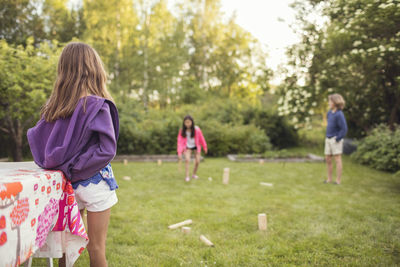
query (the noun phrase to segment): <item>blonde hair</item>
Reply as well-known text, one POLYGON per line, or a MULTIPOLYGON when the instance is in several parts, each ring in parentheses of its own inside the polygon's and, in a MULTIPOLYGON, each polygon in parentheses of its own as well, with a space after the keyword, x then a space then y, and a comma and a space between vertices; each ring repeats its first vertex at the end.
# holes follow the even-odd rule
MULTIPOLYGON (((52 93, 46 104, 42 107, 41 114, 47 122, 51 122, 61 118, 65 118, 71 116, 75 109, 78 102, 81 97, 89 95, 96 95, 108 99, 112 101, 112 97, 107 90, 106 86, 107 78, 103 64, 99 56, 95 50, 87 44, 79 42, 71 42, 65 46, 59 58, 57 70, 57 76, 52 93)), ((86 99, 85 97, 84 110, 85 110, 86 99)))
POLYGON ((339 94, 332 94, 328 96, 328 99, 333 102, 336 108, 342 110, 345 106, 345 101, 341 95, 339 94))

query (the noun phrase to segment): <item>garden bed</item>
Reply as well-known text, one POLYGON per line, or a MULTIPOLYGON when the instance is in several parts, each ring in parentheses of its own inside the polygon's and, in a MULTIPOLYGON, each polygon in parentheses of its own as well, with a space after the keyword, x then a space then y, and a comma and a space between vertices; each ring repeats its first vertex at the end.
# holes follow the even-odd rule
POLYGON ((310 153, 303 155, 281 155, 278 153, 274 156, 275 155, 268 156, 270 155, 260 154, 247 154, 243 155, 231 154, 227 156, 229 160, 237 162, 323 162, 325 158, 310 153))
MULTIPOLYGON (((118 155, 114 158, 113 162, 121 162, 125 160, 129 161, 130 162, 156 162, 160 160, 164 162, 178 162, 178 155, 167 155, 163 154, 165 155, 118 155)), ((192 158, 194 158, 194 153, 192 153, 192 158)), ((201 157, 201 161, 205 160, 203 159, 205 158, 201 157)), ((181 156, 184 158, 184 155, 181 156)))

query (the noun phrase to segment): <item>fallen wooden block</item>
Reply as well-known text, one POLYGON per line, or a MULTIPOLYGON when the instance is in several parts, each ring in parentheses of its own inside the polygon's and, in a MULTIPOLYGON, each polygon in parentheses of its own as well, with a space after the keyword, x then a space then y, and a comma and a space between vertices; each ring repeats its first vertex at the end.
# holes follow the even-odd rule
POLYGON ((258 214, 258 222, 259 230, 265 231, 266 229, 267 231, 267 217, 265 213, 260 213, 262 214, 258 214))
POLYGON ((182 227, 182 232, 185 234, 189 234, 191 232, 191 228, 189 227, 182 227))
POLYGON ((124 159, 123 162, 124 165, 127 165, 128 164, 128 160, 126 159, 124 159))
POLYGON ((178 223, 168 226, 169 229, 176 229, 180 227, 185 225, 192 224, 192 220, 190 219, 188 220, 186 220, 182 222, 178 223))
POLYGON ((223 179, 223 184, 228 184, 229 182, 229 177, 230 169, 228 168, 224 168, 223 179))
POLYGON ((123 180, 130 181, 131 179, 131 177, 129 176, 123 176, 122 178, 123 180))
POLYGON ((265 186, 271 187, 274 185, 272 183, 260 182, 260 185, 265 186))
POLYGON ((208 239, 203 235, 200 235, 200 240, 205 244, 208 246, 214 247, 214 244, 208 239))
POLYGON ((211 181, 213 180, 212 177, 209 177, 208 180, 211 181))

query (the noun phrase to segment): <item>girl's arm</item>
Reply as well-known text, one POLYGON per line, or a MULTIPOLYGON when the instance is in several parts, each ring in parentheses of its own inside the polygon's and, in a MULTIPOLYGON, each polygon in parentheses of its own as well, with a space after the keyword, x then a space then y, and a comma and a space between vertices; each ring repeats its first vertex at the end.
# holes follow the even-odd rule
POLYGON ((199 135, 200 141, 201 146, 202 146, 206 154, 207 153, 208 153, 207 143, 206 142, 202 132, 200 128, 198 128, 199 135))
MULTIPOLYGON (((77 178, 88 178, 92 176, 107 165, 116 155, 118 133, 119 131, 118 126, 118 122, 113 121, 110 111, 110 106, 106 101, 89 125, 89 132, 94 136, 90 139, 88 148, 80 155, 71 167, 71 172, 73 177, 78 176, 77 178)), ((116 117, 117 121, 118 117, 116 117)))
POLYGON ((346 134, 348 130, 348 129, 347 125, 346 120, 343 113, 341 112, 339 117, 338 115, 338 124, 340 128, 340 130, 338 136, 336 137, 336 141, 338 142, 342 139, 343 139, 346 134))

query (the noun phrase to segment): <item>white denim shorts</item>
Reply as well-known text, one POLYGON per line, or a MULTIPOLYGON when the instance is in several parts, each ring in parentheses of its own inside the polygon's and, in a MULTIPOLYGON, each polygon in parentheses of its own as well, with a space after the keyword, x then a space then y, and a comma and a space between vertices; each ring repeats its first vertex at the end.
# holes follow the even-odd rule
POLYGON ((336 141, 336 137, 331 137, 333 138, 326 138, 325 141, 325 155, 339 155, 343 153, 343 139, 342 139, 338 142, 336 141))
POLYGON ((75 189, 75 197, 78 204, 79 210, 86 209, 91 212, 98 212, 106 210, 110 208, 116 204, 118 200, 115 190, 111 190, 108 184, 102 179, 98 184, 90 183, 87 187, 80 185, 75 189))

